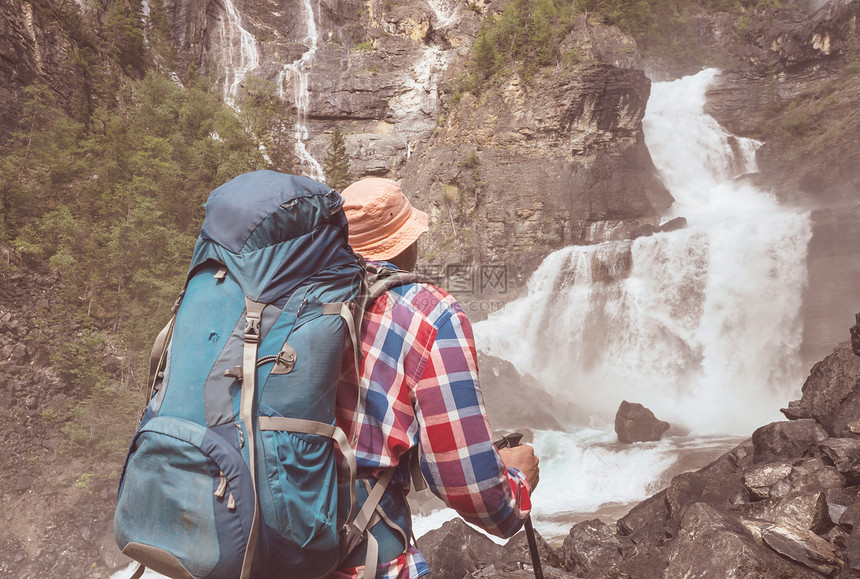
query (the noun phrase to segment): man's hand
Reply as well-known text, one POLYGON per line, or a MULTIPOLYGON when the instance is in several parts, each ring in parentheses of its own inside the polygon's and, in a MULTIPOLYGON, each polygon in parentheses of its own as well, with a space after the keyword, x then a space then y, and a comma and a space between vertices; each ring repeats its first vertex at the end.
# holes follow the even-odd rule
POLYGON ((499 450, 500 456, 506 467, 515 468, 525 474, 533 491, 536 487, 539 481, 539 459, 535 454, 532 446, 525 444, 514 447, 506 447, 499 450))

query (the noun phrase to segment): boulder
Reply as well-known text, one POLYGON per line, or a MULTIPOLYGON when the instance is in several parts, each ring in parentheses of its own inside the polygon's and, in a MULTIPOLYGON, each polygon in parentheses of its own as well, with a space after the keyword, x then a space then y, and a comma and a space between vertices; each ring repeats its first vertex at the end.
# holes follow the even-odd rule
POLYGON ((788 525, 773 525, 762 530, 762 539, 765 544, 780 554, 823 574, 828 575, 836 571, 842 566, 843 562, 834 546, 811 531, 788 525))
MULTIPOLYGON (((518 533, 505 544, 507 555, 506 563, 508 568, 510 568, 510 563, 515 563, 517 567, 522 568, 532 565, 531 553, 526 532, 523 530, 518 533)), ((540 559, 542 564, 542 568, 546 568, 563 569, 563 560, 559 553, 549 545, 537 531, 535 531, 535 538, 540 559)))
POLYGON ((860 527, 856 527, 851 532, 845 542, 845 550, 843 556, 846 562, 847 566, 851 573, 850 577, 855 577, 860 576, 860 527))
POLYGON ((468 576, 493 562, 503 561, 508 558, 506 548, 497 544, 480 532, 472 528, 460 519, 456 518, 443 524, 440 528, 427 533, 417 541, 417 546, 427 561, 435 577, 443 577, 460 578, 468 576))
POLYGON ((832 436, 855 436, 849 427, 860 415, 860 357, 854 355, 853 351, 848 346, 838 348, 823 360, 814 365, 802 388, 803 395, 800 400, 791 402, 788 407, 781 410, 786 417, 793 420, 811 418, 817 422, 832 436))
POLYGON ((855 314, 855 325, 850 328, 850 338, 852 350, 856 356, 860 356, 860 314, 855 314))
POLYGON ((825 464, 821 458, 810 458, 798 462, 792 465, 792 469, 788 476, 775 482, 770 488, 770 497, 783 497, 795 493, 822 490, 840 489, 846 485, 846 479, 835 467, 825 464))
POLYGON ((860 482, 860 439, 832 438, 828 438, 818 445, 821 450, 833 461, 835 467, 852 483, 860 482))
POLYGON ((564 562, 563 568, 568 571, 578 576, 587 576, 606 569, 622 561, 622 543, 612 532, 608 525, 599 519, 593 519, 578 524, 572 527, 569 534, 564 540, 561 551, 564 562))
POLYGON ((823 492, 815 493, 799 493, 785 497, 764 500, 739 506, 739 511, 746 515, 777 524, 790 525, 811 531, 820 534, 826 532, 832 525, 826 498, 823 492))
POLYGON ((679 533, 668 550, 668 565, 664 574, 665 579, 686 579, 692 577, 754 577, 758 579, 782 579, 788 577, 796 579, 820 579, 822 575, 803 566, 788 561, 769 548, 758 543, 748 529, 740 522, 739 515, 720 511, 702 502, 691 506, 682 518, 679 533))
POLYGON ((672 219, 664 223, 659 226, 659 231, 664 232, 668 232, 677 230, 685 228, 687 225, 687 218, 680 216, 672 219))
POLYGON ((741 473, 725 473, 720 476, 713 476, 708 473, 701 472, 684 473, 673 478, 667 490, 666 499, 671 519, 679 520, 689 506, 698 503, 706 503, 717 508, 728 508, 749 501, 749 496, 744 487, 741 473))
POLYGON ((770 498, 771 494, 771 487, 779 481, 789 476, 792 470, 792 466, 790 462, 774 462, 749 468, 744 472, 743 479, 743 483, 753 499, 758 500, 770 498))
POLYGON ((762 463, 802 457, 809 447, 827 438, 827 432, 812 419, 800 419, 793 421, 785 421, 772 423, 755 430, 752 436, 754 450, 753 463, 762 463))
POLYGON ((646 441, 659 441, 670 426, 668 422, 662 421, 656 418, 653 412, 638 403, 630 403, 625 400, 621 402, 615 418, 615 431, 618 437, 618 441, 622 443, 628 443, 646 441))
POLYGON ((665 489, 646 499, 635 506, 624 516, 617 521, 617 533, 622 536, 632 536, 637 543, 644 541, 650 543, 655 544, 664 538, 666 534, 664 527, 669 518, 669 512, 666 497, 667 490, 665 489))

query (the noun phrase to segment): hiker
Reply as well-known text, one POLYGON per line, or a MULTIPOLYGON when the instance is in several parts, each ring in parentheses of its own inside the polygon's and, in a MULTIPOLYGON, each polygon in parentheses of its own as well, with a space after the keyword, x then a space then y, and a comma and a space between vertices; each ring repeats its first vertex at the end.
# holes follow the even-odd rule
MULTIPOLYGON (((359 381, 352 360, 346 365, 338 387, 336 410, 337 425, 347 434, 356 436, 357 476, 372 480, 388 467, 397 467, 380 503, 386 520, 371 527, 371 533, 379 546, 377 577, 415 578, 430 572, 426 561, 410 543, 411 521, 405 497, 411 482, 420 483, 416 467, 420 456, 420 470, 432 491, 469 522, 501 537, 510 537, 521 528, 531 508, 530 495, 539 479, 538 459, 529 445, 498 450, 494 447, 478 383, 477 354, 470 322, 457 301, 443 289, 428 283, 411 283, 390 289, 368 307, 360 332, 362 355, 359 381)), ((350 245, 374 267, 411 271, 416 264, 418 237, 428 230, 428 214, 413 208, 397 184, 390 179, 364 178, 343 190, 350 245)), ((366 548, 361 544, 330 578, 357 577, 363 568, 366 548)))

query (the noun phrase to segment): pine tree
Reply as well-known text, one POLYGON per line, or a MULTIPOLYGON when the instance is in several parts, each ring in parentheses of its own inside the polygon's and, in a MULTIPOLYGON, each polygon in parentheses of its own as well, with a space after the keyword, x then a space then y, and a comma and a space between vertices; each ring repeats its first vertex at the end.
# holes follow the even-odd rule
POLYGON ((324 160, 323 167, 328 185, 337 190, 341 191, 353 181, 349 165, 350 161, 346 151, 345 138, 336 125, 331 138, 327 154, 324 160))

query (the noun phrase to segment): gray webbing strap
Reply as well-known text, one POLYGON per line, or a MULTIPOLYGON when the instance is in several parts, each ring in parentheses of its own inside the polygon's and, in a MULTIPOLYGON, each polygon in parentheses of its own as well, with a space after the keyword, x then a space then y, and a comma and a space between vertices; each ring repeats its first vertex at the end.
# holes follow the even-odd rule
POLYGON ((158 373, 164 364, 167 349, 176 319, 176 314, 174 314, 158 335, 154 343, 151 351, 150 360, 149 385, 150 390, 149 397, 151 397, 157 378, 158 373))
POLYGON ((259 507, 257 497, 255 443, 256 436, 253 420, 253 409, 255 394, 256 359, 258 346, 261 339, 261 329, 262 313, 267 304, 252 301, 246 297, 246 321, 244 333, 243 362, 243 379, 241 391, 240 410, 240 416, 244 423, 247 434, 247 440, 249 456, 249 464, 254 492, 254 514, 243 561, 241 575, 241 579, 249 579, 259 528, 259 507))
MULTIPOLYGON (((387 525, 399 533, 402 539, 404 546, 404 552, 408 549, 409 539, 404 529, 388 517, 381 505, 377 505, 375 514, 371 519, 369 526, 371 529, 381 519, 387 525)), ((361 482, 363 482, 368 492, 371 490, 369 482, 366 479, 361 482)))
MULTIPOLYGON (((366 536, 367 544, 365 567, 365 573, 369 568, 373 573, 366 578, 368 579, 375 577, 375 572, 378 562, 378 543, 371 533, 365 531, 379 518, 376 509, 394 474, 394 468, 388 468, 377 481, 352 523, 357 531, 366 536)), ((360 579, 365 575, 360 575, 360 579)))
POLYGON ((421 469, 420 458, 420 451, 418 447, 414 447, 411 452, 409 457, 410 465, 410 472, 413 486, 416 491, 420 491, 429 488, 421 469))
POLYGON ((368 527, 370 520, 373 516, 373 514, 394 474, 394 468, 388 468, 377 481, 368 496, 359 512, 352 523, 363 533, 368 527))
MULTIPOLYGON (((344 320, 347 325, 352 345, 354 364, 356 375, 357 396, 356 401, 356 413, 358 413, 361 394, 361 381, 360 360, 363 356, 361 349, 358 332, 361 326, 363 313, 361 308, 355 307, 355 304, 346 302, 323 303, 323 315, 340 315, 344 320)), ((358 425, 354 423, 351 439, 353 447, 357 441, 358 429, 358 425)))
POLYGON ((378 543, 372 533, 367 533, 367 552, 364 569, 359 572, 357 579, 374 579, 376 575, 376 571, 378 564, 378 554, 379 548, 378 543))
POLYGON ((170 320, 159 333, 153 345, 150 356, 149 390, 147 402, 151 399, 158 376, 158 374, 164 366, 168 345, 172 337, 173 328, 174 328, 179 307, 186 292, 184 288, 179 294, 174 303, 171 309, 173 314, 170 320))
POLYGON ((349 471, 350 509, 346 520, 348 524, 353 521, 357 503, 355 488, 355 482, 357 474, 357 468, 354 450, 344 432, 337 426, 315 421, 295 418, 260 416, 258 420, 259 430, 264 431, 284 431, 318 435, 330 438, 336 441, 349 471))
POLYGON ((353 349, 355 369, 358 376, 360 371, 359 361, 362 355, 360 343, 358 337, 358 330, 361 323, 356 324, 355 311, 355 305, 347 302, 336 302, 332 303, 327 303, 323 304, 323 315, 340 315, 344 320, 347 325, 348 330, 353 349))

